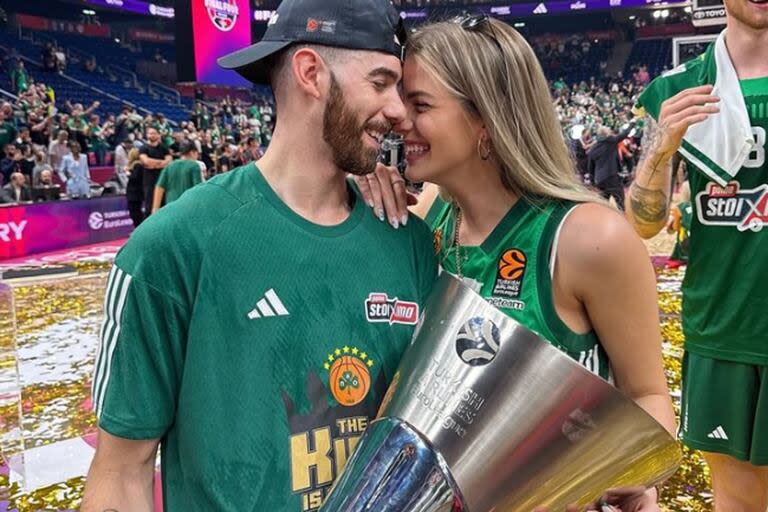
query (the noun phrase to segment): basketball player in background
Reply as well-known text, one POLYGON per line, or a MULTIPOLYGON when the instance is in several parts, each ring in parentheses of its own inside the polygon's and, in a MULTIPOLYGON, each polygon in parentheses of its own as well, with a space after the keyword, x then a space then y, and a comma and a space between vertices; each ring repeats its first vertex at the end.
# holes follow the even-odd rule
POLYGON ((768 2, 751 0, 724 0, 727 13, 726 50, 739 81, 740 91, 718 91, 719 98, 713 94, 713 85, 722 71, 715 64, 715 44, 703 55, 656 79, 639 99, 639 106, 651 115, 644 141, 643 158, 630 191, 630 206, 626 213, 640 235, 649 239, 663 228, 670 208, 672 173, 671 161, 689 128, 724 110, 744 106, 718 103, 727 93, 739 103, 743 97, 756 144, 743 167, 726 183, 717 183, 695 162, 687 162, 693 208, 688 266, 683 286, 683 325, 685 337, 681 438, 689 447, 701 450, 711 470, 716 512, 765 512, 768 505, 768 314, 768 274, 762 266, 768 257, 767 200, 768 168, 766 138, 768 130, 768 2))
POLYGON ((117 257, 108 282, 106 315, 92 388, 100 431, 98 448, 88 476, 82 511, 151 511, 155 456, 162 441, 163 504, 166 512, 211 511, 252 512, 303 512, 317 509, 379 405, 415 328, 421 307, 437 275, 429 228, 416 219, 397 231, 375 219, 345 176, 373 172, 384 134, 404 119, 405 109, 397 88, 401 77, 399 16, 389 1, 284 0, 273 17, 263 41, 219 61, 254 82, 271 81, 279 114, 271 145, 262 159, 195 187, 143 223, 117 257))

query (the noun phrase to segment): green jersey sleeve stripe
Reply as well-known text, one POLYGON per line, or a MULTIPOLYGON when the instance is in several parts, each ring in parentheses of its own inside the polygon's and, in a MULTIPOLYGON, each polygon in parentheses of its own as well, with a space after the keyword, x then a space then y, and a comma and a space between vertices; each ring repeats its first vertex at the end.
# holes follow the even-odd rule
POLYGON ((100 395, 98 402, 98 417, 103 409, 105 398, 110 376, 112 359, 121 328, 122 314, 124 309, 125 301, 131 283, 132 277, 121 270, 120 272, 123 276, 122 282, 120 283, 119 296, 114 313, 115 315, 115 326, 113 331, 107 342, 107 356, 104 364, 106 368, 101 386, 100 395))
POLYGON ((110 290, 108 304, 105 310, 105 324, 101 340, 101 345, 99 359, 100 360, 94 380, 96 382, 95 387, 94 405, 98 403, 98 398, 101 392, 101 386, 103 386, 103 378, 105 370, 105 363, 109 347, 108 342, 115 327, 116 306, 118 294, 121 285, 121 281, 123 273, 121 269, 116 268, 113 278, 113 283, 110 283, 110 290))
POLYGON ((108 313, 110 304, 110 297, 113 292, 115 280, 114 281, 114 276, 117 271, 117 267, 113 265, 108 276, 103 305, 103 319, 99 335, 99 341, 94 368, 94 373, 91 386, 91 396, 95 401, 96 393, 97 369, 99 368, 102 357, 102 353, 104 349, 104 342, 106 330, 108 323, 109 317, 108 313))
POLYGON ((119 336, 123 311, 127 294, 130 287, 132 277, 119 269, 115 276, 117 293, 112 296, 113 306, 108 313, 112 316, 113 328, 108 333, 103 342, 105 346, 102 355, 105 356, 98 369, 99 381, 97 385, 98 394, 95 401, 97 418, 101 416, 110 376, 112 359, 119 336))

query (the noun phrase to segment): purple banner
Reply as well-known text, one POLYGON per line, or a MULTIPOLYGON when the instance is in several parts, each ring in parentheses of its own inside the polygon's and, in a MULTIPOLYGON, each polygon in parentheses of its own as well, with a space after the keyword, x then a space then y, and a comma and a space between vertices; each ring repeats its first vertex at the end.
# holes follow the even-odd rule
POLYGON ((61 201, 0 208, 0 261, 38 253, 58 250, 125 238, 129 236, 133 229, 133 225, 126 207, 126 200, 124 196, 116 196, 89 200, 61 201))
POLYGON ((174 8, 155 5, 155 4, 139 0, 83 0, 88 4, 141 14, 167 18, 174 18, 174 8))

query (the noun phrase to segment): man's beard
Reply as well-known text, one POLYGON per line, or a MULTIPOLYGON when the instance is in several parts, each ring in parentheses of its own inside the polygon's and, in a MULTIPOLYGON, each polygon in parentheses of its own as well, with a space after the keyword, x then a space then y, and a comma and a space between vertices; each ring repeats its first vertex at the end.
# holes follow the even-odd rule
POLYGON ((341 89, 333 74, 332 74, 328 101, 326 105, 323 121, 323 139, 331 148, 334 164, 342 170, 350 174, 362 176, 374 172, 377 163, 378 151, 365 146, 363 139, 366 130, 385 133, 392 128, 387 124, 371 122, 360 125, 355 114, 349 107, 345 100, 341 89))
POLYGON ((739 22, 753 30, 759 31, 768 30, 768 20, 763 16, 751 17, 748 12, 749 7, 739 2, 744 0, 737 0, 737 2, 727 2, 731 5, 726 5, 729 14, 739 22))

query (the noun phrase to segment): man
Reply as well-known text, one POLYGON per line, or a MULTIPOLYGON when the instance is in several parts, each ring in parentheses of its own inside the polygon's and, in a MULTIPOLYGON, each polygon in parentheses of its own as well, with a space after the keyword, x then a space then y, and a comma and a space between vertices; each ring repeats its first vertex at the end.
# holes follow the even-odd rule
POLYGON ((202 162, 198 162, 199 150, 194 142, 188 141, 183 143, 180 149, 181 158, 171 163, 163 169, 154 190, 152 214, 156 213, 162 207, 164 198, 166 205, 178 199, 187 190, 204 181, 202 166, 202 162))
POLYGON ((172 128, 162 112, 157 114, 157 118, 152 125, 157 129, 161 136, 161 140, 164 145, 169 146, 174 142, 173 135, 172 137, 173 132, 172 128))
POLYGON ((58 131, 56 140, 51 141, 48 149, 49 163, 53 169, 58 169, 65 155, 70 154, 69 135, 68 130, 62 129, 58 131))
POLYGON ((21 94, 27 91, 29 84, 29 78, 24 65, 24 61, 19 59, 16 67, 12 72, 10 77, 13 91, 19 94, 21 94))
POLYGON ((9 121, 8 116, 5 110, 0 110, 0 148, 5 148, 7 144, 11 143, 16 139, 17 131, 13 123, 9 121))
POLYGON ((24 174, 17 172, 12 174, 10 182, 2 188, 5 198, 5 202, 16 203, 32 201, 30 189, 26 184, 26 178, 24 174))
POLYGON ((172 156, 168 148, 162 144, 160 134, 156 128, 151 126, 146 129, 147 144, 141 146, 139 159, 142 168, 145 213, 148 217, 151 213, 152 205, 152 200, 154 193, 154 189, 161 172, 172 160, 172 156))
POLYGON ((597 131, 596 141, 587 153, 589 174, 605 199, 613 198, 619 209, 624 210, 624 185, 619 175, 621 168, 618 144, 629 136, 631 127, 617 135, 609 128, 605 126, 600 126, 597 131))
POLYGON ((651 116, 644 142, 644 156, 630 191, 628 217, 642 237, 650 238, 663 228, 670 208, 673 156, 679 149, 687 161, 693 207, 688 268, 683 286, 683 322, 685 345, 681 438, 689 447, 702 450, 711 470, 716 512, 765 512, 768 502, 768 316, 765 309, 768 298, 768 274, 761 268, 768 252, 768 237, 765 187, 768 182, 768 163, 766 159, 768 120, 763 107, 768 103, 768 5, 748 0, 726 0, 727 30, 722 41, 710 47, 704 55, 653 81, 638 102, 651 116), (715 163, 731 148, 745 147, 728 169, 715 163), (693 153, 689 137, 710 136, 715 141, 693 153), (726 128, 701 130, 701 126, 725 126, 741 114, 743 120, 726 128), (714 82, 719 82, 718 97, 713 96, 714 82))
POLYGON ((346 181, 346 173, 365 174, 374 171, 383 135, 405 119, 405 109, 398 92, 401 47, 395 33, 400 19, 388 0, 337 1, 284 0, 261 42, 221 60, 253 82, 270 78, 280 113, 272 144, 261 160, 195 187, 142 225, 118 256, 109 283, 106 327, 94 381, 95 406, 101 430, 98 449, 89 475, 82 511, 150 510, 155 452, 162 437, 164 501, 166 511, 250 511, 291 512, 316 510, 376 410, 413 333, 416 316, 435 279, 436 265, 427 226, 413 219, 397 231, 369 214, 362 198, 346 181), (410 313, 402 317, 392 315, 395 300, 410 313))
POLYGON ((23 169, 23 156, 15 144, 7 144, 5 147, 5 157, 0 162, 0 174, 2 175, 4 184, 10 183, 11 176, 15 173, 22 173, 23 169))
POLYGON ((39 179, 38 188, 45 188, 58 187, 53 181, 53 174, 51 170, 45 170, 41 171, 39 179))

